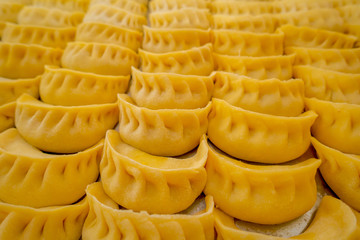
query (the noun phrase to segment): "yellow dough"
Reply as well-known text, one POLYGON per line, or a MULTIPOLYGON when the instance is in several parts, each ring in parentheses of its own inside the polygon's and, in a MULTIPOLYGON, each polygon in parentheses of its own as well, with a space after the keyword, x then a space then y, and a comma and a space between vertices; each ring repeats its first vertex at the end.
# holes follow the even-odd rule
POLYGON ((321 173, 324 178, 326 182, 337 195, 346 203, 355 209, 359 211, 360 209, 360 192, 358 191, 358 187, 360 183, 360 156, 358 155, 346 154, 339 151, 326 146, 314 138, 312 138, 311 141, 317 152, 317 154, 322 161, 320 168, 321 173))
POLYGON ((14 24, 17 20, 18 15, 21 10, 24 6, 23 4, 14 2, 15 1, 9 1, 5 2, 0 2, 0 13, 1 11, 0 17, 0 21, 9 22, 14 22, 14 24))
POLYGON ((97 4, 91 6, 86 14, 84 18, 84 22, 96 22, 107 23, 119 27, 127 28, 135 30, 142 31, 142 26, 147 24, 147 20, 145 16, 139 15, 123 9, 109 5, 101 4, 97 4))
POLYGON ((24 93, 17 101, 15 117, 15 124, 21 136, 32 145, 44 151, 58 153, 73 153, 84 150, 95 144, 105 136, 106 130, 114 127, 118 120, 119 112, 117 107, 117 103, 68 107, 64 106, 57 106, 44 103, 24 93))
POLYGON ((0 105, 15 101, 18 97, 24 93, 26 93, 36 98, 40 97, 39 96, 39 85, 41 77, 42 76, 38 76, 34 78, 24 79, 15 79, 17 80, 2 78, 0 76, 0 105))
POLYGON ((336 103, 320 100, 313 98, 305 98, 305 102, 306 108, 316 112, 319 116, 316 120, 311 130, 314 137, 327 146, 331 147, 346 153, 356 154, 360 154, 360 130, 359 132, 360 124, 360 105, 344 103, 336 103))
POLYGON ((302 113, 304 108, 304 82, 300 79, 294 79, 283 81, 276 79, 259 80, 231 73, 221 72, 216 72, 216 73, 213 97, 225 100, 232 105, 256 112, 282 116, 296 117, 302 113))
POLYGON ((9 128, 14 127, 15 121, 15 114, 16 102, 11 102, 1 105, 0 106, 0 132, 1 132, 9 128))
POLYGON ((156 28, 190 28, 207 29, 210 27, 210 23, 211 15, 208 9, 184 8, 182 9, 169 11, 157 12, 150 13, 148 17, 149 17, 150 26, 156 28))
POLYGON ((77 71, 69 69, 54 67, 56 66, 45 66, 45 71, 41 77, 40 88, 40 94, 42 101, 50 104, 68 106, 73 106, 93 104, 113 103, 117 101, 117 93, 123 93, 127 90, 130 77, 130 75, 126 76, 121 76, 101 75, 77 71))
POLYGON ((261 33, 273 33, 277 26, 277 19, 273 15, 269 14, 257 15, 258 16, 248 15, 225 15, 217 14, 212 16, 212 29, 229 29, 243 31, 261 33))
POLYGON ((304 81, 305 87, 305 96, 309 98, 314 97, 321 100, 336 102, 340 102, 356 104, 360 104, 360 74, 346 73, 313 67, 311 66, 295 66, 293 69, 295 77, 300 78, 304 81))
POLYGON ((314 28, 306 27, 299 27, 291 25, 286 25, 279 28, 279 32, 282 32, 284 35, 284 46, 287 47, 294 46, 316 48, 353 48, 355 43, 357 39, 355 36, 344 34, 337 32, 314 28))
POLYGON ((99 166, 103 145, 102 140, 94 146, 80 153, 65 155, 48 154, 42 152, 29 144, 23 139, 14 127, 5 131, 0 134, 0 167, 2 173, 0 179, 0 199, 6 203, 35 207, 41 207, 70 204, 79 200, 85 193, 86 186, 97 180, 99 173, 99 166))
MULTIPOLYGON (((133 13, 136 14, 146 16, 148 10, 147 7, 146 3, 142 3, 134 1, 122 0, 92 0, 90 4, 93 5, 99 4, 103 4, 113 6, 118 7, 133 13)), ((147 0, 143 1, 146 2, 147 2, 147 0)))
POLYGON ((84 12, 70 12, 54 8, 50 8, 30 6, 26 6, 21 11, 18 16, 18 24, 23 25, 35 25, 39 26, 58 27, 75 27, 82 22, 84 16, 84 12))
POLYGON ((119 209, 119 206, 105 194, 100 183, 95 183, 88 186, 87 193, 89 204, 89 214, 86 219, 82 233, 82 238, 84 240, 105 238, 110 239, 120 239, 125 236, 130 239, 183 239, 196 240, 200 239, 209 240, 214 239, 214 218, 213 214, 214 206, 213 198, 210 196, 205 197, 206 208, 202 210, 191 213, 182 213, 171 215, 149 214, 145 211, 135 212, 131 210, 119 209))
POLYGON ((212 44, 206 44, 206 45, 199 47, 192 48, 187 50, 170 52, 168 53, 155 53, 149 52, 139 49, 139 53, 141 60, 141 70, 145 72, 149 72, 158 73, 160 72, 175 73, 186 75, 194 75, 207 76, 211 74, 214 69, 214 63, 212 53, 212 44))
POLYGON ((5 42, 9 42, 31 44, 37 44, 49 47, 57 48, 65 48, 67 43, 75 40, 76 28, 72 27, 62 28, 58 28, 38 26, 19 25, 7 23, 7 24, 3 31, 2 40, 5 42))
POLYGON ((207 154, 206 139, 205 134, 201 139, 200 145, 194 155, 183 158, 160 157, 148 154, 129 145, 121 141, 119 133, 114 130, 109 130, 106 135, 104 151, 100 166, 100 170, 102 185, 106 194, 123 207, 137 211, 147 211, 148 213, 167 214, 171 214, 179 212, 189 207, 201 193, 205 187, 206 177, 205 165, 207 158, 207 154))
POLYGON ((155 28, 151 27, 144 26, 144 36, 142 46, 144 50, 155 53, 164 53, 174 51, 186 50, 190 49, 194 47, 199 47, 206 44, 210 42, 210 30, 205 30, 192 28, 176 29, 155 28))
POLYGON ((142 72, 132 67, 132 83, 129 92, 133 100, 139 106, 154 109, 192 109, 205 107, 211 99, 214 86, 213 82, 215 75, 207 76, 183 75, 171 73, 148 73, 142 72))
POLYGON ((352 24, 357 23, 355 24, 360 24, 360 7, 359 2, 356 2, 356 4, 354 4, 342 6, 337 9, 340 13, 341 17, 343 18, 346 23, 350 23, 352 24))
POLYGON ((72 42, 67 45, 64 51, 61 61, 62 66, 65 68, 69 68, 75 70, 107 75, 129 75, 131 71, 131 66, 138 67, 139 61, 138 55, 132 50, 128 48, 113 44, 86 42, 72 42))
POLYGON ((205 0, 195 0, 197 1, 189 0, 153 0, 149 2, 149 8, 150 12, 169 11, 173 10, 177 10, 185 8, 191 8, 206 9, 207 7, 207 1, 205 0))
MULTIPOLYGON (((319 9, 314 9, 306 11, 302 11, 282 13, 274 15, 276 19, 277 25, 278 27, 289 24, 297 26, 304 26, 324 29, 334 31, 342 31, 344 22, 339 13, 336 9, 332 8, 321 8, 319 9)), ((315 3, 318 1, 312 1, 315 3)))
POLYGON ((288 54, 296 54, 294 65, 309 65, 320 68, 349 73, 360 73, 360 48, 344 49, 331 49, 311 48, 293 47, 289 47, 284 50, 288 54))
POLYGON ((132 49, 133 51, 137 51, 141 47, 142 39, 142 33, 138 31, 112 25, 104 23, 94 22, 88 22, 80 24, 77 28, 76 37, 76 41, 89 42, 95 42, 102 43, 115 44, 132 49))
POLYGON ((34 208, 17 205, 13 205, 1 202, 0 203, 1 220, 0 227, 0 239, 25 240, 51 239, 68 240, 78 240, 81 236, 82 227, 89 210, 87 199, 85 199, 73 205, 56 206, 41 208, 34 208))
POLYGON ((286 165, 271 166, 263 165, 252 165, 226 156, 213 148, 208 146, 208 158, 206 166, 207 175, 207 183, 204 191, 206 195, 213 195, 216 206, 228 214, 242 220, 262 224, 278 224, 286 222, 296 218, 300 216, 312 208, 316 201, 317 195, 317 190, 315 180, 315 174, 322 161, 313 158, 297 163, 286 165))
POLYGON ((269 1, 254 1, 256 2, 248 1, 227 1, 215 0, 217 1, 212 1, 209 5, 212 14, 221 15, 258 15, 262 14, 271 13, 273 12, 273 4, 269 1))
POLYGON ((17 43, 10 43, 0 42, 0 76, 2 77, 15 79, 16 78, 32 78, 38 75, 43 73, 44 69, 44 65, 48 64, 51 65, 60 65, 60 62, 63 51, 61 49, 45 47, 39 45, 31 44, 32 45, 17 43))
POLYGON ((340 200, 330 196, 325 196, 322 200, 314 219, 305 232, 297 236, 289 238, 276 237, 242 230, 236 226, 233 218, 216 209, 214 210, 215 222, 215 226, 219 239, 232 239, 255 240, 284 240, 289 239, 300 240, 323 240, 328 239, 345 240, 360 239, 360 227, 359 229, 360 214, 352 209, 340 200))
POLYGON ((310 128, 317 116, 312 110, 295 117, 276 116, 253 112, 237 107, 233 106, 221 99, 213 98, 213 106, 209 116, 209 121, 208 134, 210 141, 223 151, 234 157, 248 161, 264 163, 280 163, 292 160, 302 155, 308 148, 310 144, 310 128))
POLYGON ((219 29, 217 30, 211 30, 211 39, 213 46, 215 52, 221 54, 237 56, 250 56, 257 57, 264 56, 283 55, 283 47, 284 33, 256 33, 223 29, 219 29))
POLYGON ((33 0, 33 5, 35 6, 51 8, 55 8, 67 11, 70 11, 74 12, 78 11, 82 12, 86 12, 88 7, 89 3, 92 0, 33 0))
POLYGON ((240 75, 244 75, 252 78, 263 79, 276 78, 280 80, 287 80, 293 77, 292 67, 295 57, 295 55, 284 56, 280 55, 276 56, 252 57, 244 56, 231 56, 214 53, 213 55, 215 64, 215 69, 219 71, 224 71, 232 73, 236 73, 240 75))
POLYGON ((154 155, 169 156, 177 156, 185 153, 195 148, 199 143, 202 135, 206 132, 208 125, 208 115, 211 109, 211 102, 208 103, 206 107, 194 109, 165 109, 153 110, 134 105, 132 99, 128 96, 124 94, 118 94, 120 114, 119 125, 120 135, 123 141, 128 144, 141 150, 154 155))

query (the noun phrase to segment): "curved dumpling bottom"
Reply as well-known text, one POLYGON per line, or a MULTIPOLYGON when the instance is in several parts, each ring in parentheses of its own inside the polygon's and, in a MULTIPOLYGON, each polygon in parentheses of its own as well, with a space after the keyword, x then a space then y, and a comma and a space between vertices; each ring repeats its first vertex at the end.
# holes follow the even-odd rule
POLYGON ((206 133, 208 125, 208 115, 211 109, 211 102, 208 103, 206 107, 194 109, 164 109, 154 110, 137 106, 133 104, 132 100, 127 94, 118 94, 120 114, 119 123, 119 132, 121 137, 124 142, 143 151, 154 155, 167 156, 176 156, 181 155, 193 149, 199 144, 201 136, 206 133))
POLYGON ((310 225, 305 232, 297 236, 289 238, 276 237, 242 230, 236 227, 234 219, 217 209, 214 210, 215 222, 215 226, 219 239, 231 239, 266 240, 283 240, 288 239, 301 240, 313 240, 336 239, 340 240, 359 239, 360 237, 360 229, 359 224, 360 218, 360 214, 348 206, 340 200, 330 196, 324 196, 321 202, 315 217, 310 225))
POLYGON ((356 155, 348 154, 343 153, 335 149, 328 147, 320 142, 314 138, 311 139, 312 144, 316 150, 319 157, 322 161, 322 165, 320 167, 320 171, 322 175, 326 182, 330 187, 337 195, 341 199, 346 203, 355 209, 360 211, 360 194, 359 190, 360 180, 360 156, 356 155))
POLYGON ((143 238, 156 239, 214 239, 214 219, 213 214, 214 204, 211 195, 205 198, 206 207, 202 210, 196 211, 191 214, 182 213, 170 215, 162 214, 149 214, 145 211, 135 212, 131 210, 119 209, 118 205, 106 195, 100 182, 88 186, 86 191, 89 201, 89 214, 85 222, 82 233, 83 240, 104 238, 115 239, 121 239, 122 236, 126 236, 130 239, 139 239, 143 238))
POLYGON ((242 162, 222 154, 214 148, 209 146, 208 158, 206 166, 207 174, 207 183, 204 192, 214 197, 214 201, 218 207, 230 215, 241 220, 261 224, 278 224, 286 222, 296 218, 300 216, 312 208, 316 201, 317 195, 317 190, 315 180, 315 175, 319 166, 321 161, 313 158, 286 165, 271 166, 267 165, 254 165, 242 162))
POLYGON ((88 148, 96 143, 105 136, 106 130, 114 127, 118 120, 118 116, 119 112, 117 107, 117 103, 92 105, 78 106, 69 107, 65 106, 56 106, 44 103, 24 93, 17 101, 17 105, 15 113, 15 124, 21 136, 32 145, 44 151, 58 153, 74 153, 88 148))
POLYGON ((34 98, 38 98, 39 96, 39 87, 41 76, 38 76, 34 78, 24 79, 18 79, 14 80, 0 77, 0 105, 2 105, 11 102, 16 101, 16 99, 24 93, 26 93, 34 97, 34 98))
POLYGON ((83 224, 88 213, 88 202, 86 198, 73 205, 57 206, 41 208, 34 208, 17 205, 13 205, 1 202, 0 203, 1 220, 0 227, 0 239, 12 239, 16 240, 27 239, 31 240, 40 239, 78 240, 81 236, 81 232, 83 224))
POLYGON ((209 138, 218 148, 232 156, 241 159, 254 162, 267 163, 283 163, 294 159, 302 155, 308 148, 310 144, 310 128, 317 116, 313 111, 308 111, 296 117, 291 117, 277 116, 253 112, 237 107, 231 105, 224 100, 213 98, 213 106, 209 116, 209 121, 208 134, 209 138))
POLYGON ((70 204, 79 200, 85 193, 85 189, 87 185, 93 182, 98 178, 99 170, 98 165, 100 161, 103 145, 103 140, 92 147, 76 154, 62 155, 44 153, 30 145, 21 137, 16 129, 12 128, 7 130, 0 134, 0 168, 2 173, 0 176, 0 199, 6 203, 15 204, 33 207, 41 207, 70 204))
POLYGON ((160 157, 148 154, 128 145, 120 140, 119 133, 114 130, 109 130, 106 134, 104 152, 100 166, 101 181, 105 192, 116 202, 127 209, 131 209, 135 211, 146 211, 149 213, 170 214, 182 211, 191 205, 204 189, 206 181, 206 176, 205 165, 207 157, 206 139, 204 135, 196 153, 186 158, 176 158, 160 157))

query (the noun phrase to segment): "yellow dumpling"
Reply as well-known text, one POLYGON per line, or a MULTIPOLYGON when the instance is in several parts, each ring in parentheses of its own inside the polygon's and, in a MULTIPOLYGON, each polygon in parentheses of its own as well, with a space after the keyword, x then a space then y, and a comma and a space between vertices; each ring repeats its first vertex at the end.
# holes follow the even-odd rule
POLYGON ((45 71, 41 77, 40 88, 39 90, 41 99, 46 103, 57 105, 70 106, 75 106, 93 104, 113 103, 117 101, 117 93, 123 93, 127 90, 130 77, 130 75, 126 76, 98 75, 100 74, 87 73, 64 68, 60 68, 53 66, 45 66, 45 71))
POLYGON ((209 115, 209 121, 208 134, 209 138, 218 148, 232 156, 241 159, 254 162, 267 163, 280 163, 292 160, 302 155, 308 148, 310 144, 310 128, 317 116, 313 111, 306 112, 296 117, 291 117, 277 116, 253 112, 237 107, 233 106, 221 99, 213 98, 213 104, 212 109, 209 115))
POLYGON ((131 210, 124 209, 120 209, 116 203, 106 195, 100 182, 88 186, 86 193, 87 193, 90 209, 83 228, 82 237, 84 240, 105 238, 114 239, 119 239, 124 236, 128 236, 131 239, 139 239, 143 238, 156 239, 214 239, 214 216, 213 218, 214 204, 213 199, 210 195, 205 198, 206 207, 199 210, 187 211, 176 214, 169 215, 163 214, 150 214, 144 211, 139 212, 135 212, 131 210))
POLYGON ((186 8, 191 8, 206 9, 207 7, 207 1, 205 0, 195 0, 197 1, 189 0, 153 0, 149 2, 149 8, 150 12, 154 12, 167 11, 176 10, 186 8))
POLYGON ((95 144, 105 136, 106 130, 113 128, 117 122, 119 112, 116 103, 66 107, 68 106, 57 106, 44 103, 24 93, 17 101, 17 105, 15 115, 15 124, 21 136, 32 145, 46 152, 61 153, 74 153, 90 147, 95 144))
POLYGON ((207 158, 206 137, 202 136, 201 141, 196 153, 185 158, 180 158, 160 157, 148 154, 142 151, 128 145, 121 140, 119 133, 114 130, 109 130, 106 135, 104 151, 100 165, 101 180, 105 192, 116 202, 127 209, 131 209, 135 211, 147 211, 148 213, 165 214, 171 214, 179 212, 189 207, 201 193, 205 187, 206 179, 205 163, 207 158))
POLYGON ((24 6, 23 4, 14 2, 15 1, 8 1, 4 2, 0 2, 0 11, 1 13, 0 17, 0 21, 5 22, 17 22, 17 19, 18 15, 24 6))
POLYGON ((14 101, 15 102, 11 102, 1 105, 0 106, 0 132, 1 132, 9 128, 14 127, 15 123, 15 114, 16 102, 14 101))
POLYGON ((185 153, 195 148, 199 143, 202 135, 205 134, 208 126, 208 115, 211 109, 211 101, 204 108, 190 109, 162 109, 154 110, 134 105, 132 100, 128 95, 122 94, 118 94, 120 114, 119 123, 119 130, 121 138, 124 142, 143 151, 154 155, 167 156, 177 156, 185 153))
POLYGON ((2 78, 0 76, 0 105, 11 102, 16 101, 16 99, 24 93, 26 93, 36 98, 40 97, 39 96, 39 87, 41 76, 38 76, 34 78, 24 79, 15 79, 17 80, 2 78))
POLYGON ((258 1, 254 2, 250 1, 226 1, 217 0, 210 2, 209 7, 212 13, 212 14, 225 15, 258 15, 262 14, 271 13, 273 12, 273 4, 269 1, 258 1))
POLYGON ((88 7, 89 3, 92 0, 33 0, 33 5, 35 6, 51 8, 55 8, 67 11, 75 12, 77 11, 82 12, 86 12, 88 7))
POLYGON ((103 4, 120 8, 126 10, 135 14, 146 16, 148 10, 147 7, 146 2, 147 4, 147 0, 144 0, 144 4, 140 1, 136 2, 138 1, 119 0, 91 0, 90 5, 103 4))
POLYGON ((44 153, 32 146, 23 139, 14 127, 5 131, 0 134, 0 166, 4 173, 0 178, 0 199, 6 203, 35 207, 44 207, 49 206, 71 204, 78 201, 85 193, 86 186, 97 180, 99 173, 99 166, 103 145, 103 140, 92 147, 76 154, 61 155, 44 153))

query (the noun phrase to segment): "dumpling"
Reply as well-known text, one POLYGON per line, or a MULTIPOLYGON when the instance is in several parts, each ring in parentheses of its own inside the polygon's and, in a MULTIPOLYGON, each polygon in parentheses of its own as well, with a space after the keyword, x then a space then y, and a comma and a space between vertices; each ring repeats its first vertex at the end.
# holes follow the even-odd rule
POLYGON ((142 46, 144 50, 155 53, 164 53, 174 51, 186 50, 190 49, 194 47, 199 47, 204 45, 210 42, 210 30, 206 30, 190 28, 178 29, 174 29, 156 28, 144 26, 144 36, 142 46))
MULTIPOLYGON (((291 239, 311 239, 315 240, 332 239, 356 239, 360 237, 359 232, 359 222, 360 214, 338 199, 330 196, 324 196, 321 201, 320 205, 312 222, 305 232, 297 236, 291 237, 291 239)), ((218 236, 222 239, 239 239, 274 240, 285 240, 289 238, 277 237, 243 230, 238 228, 235 223, 233 218, 229 216, 217 209, 214 210, 215 222, 215 226, 218 236)))
POLYGON ((356 2, 356 4, 354 4, 342 6, 337 9, 340 13, 341 17, 343 18, 346 23, 356 24, 360 24, 360 7, 359 2, 356 2))
POLYGON ((101 181, 105 192, 117 203, 126 208, 135 211, 145 211, 149 213, 164 214, 171 214, 179 212, 189 207, 203 191, 206 181, 206 175, 205 166, 207 155, 206 139, 205 134, 202 138, 196 153, 185 158, 180 158, 160 157, 148 154, 142 151, 128 145, 121 140, 119 133, 114 130, 109 130, 106 135, 104 151, 100 165, 101 181))
POLYGON ((84 12, 70 12, 54 8, 50 8, 30 6, 26 6, 21 11, 18 16, 18 24, 23 25, 34 25, 38 26, 59 27, 75 27, 82 22, 84 16, 84 12))
POLYGON ((91 6, 85 16, 83 22, 98 22, 110 24, 119 27, 127 28, 135 30, 142 31, 143 25, 147 25, 147 20, 145 16, 139 15, 120 8, 109 5, 101 4, 97 4, 91 6))
POLYGON ((282 116, 296 117, 302 113, 304 108, 304 82, 300 79, 292 79, 285 81, 274 79, 259 80, 231 73, 221 72, 216 72, 213 97, 225 100, 232 105, 256 112, 282 116))
POLYGON ((149 52, 139 49, 139 53, 141 60, 141 70, 145 72, 149 72, 158 73, 163 72, 170 73, 174 73, 186 75, 192 75, 207 76, 211 74, 214 69, 214 64, 211 44, 207 44, 200 47, 195 47, 187 50, 177 51, 166 53, 155 53, 149 52))
POLYGON ((207 76, 183 75, 171 73, 148 73, 142 72, 132 67, 132 81, 129 92, 133 100, 139 106, 154 109, 192 109, 205 107, 211 99, 214 86, 213 80, 215 75, 207 76))
POLYGON ((160 214, 150 214, 144 211, 139 212, 135 212, 131 210, 122 209, 111 199, 105 193, 100 182, 93 184, 89 185, 86 192, 89 199, 89 205, 90 209, 83 228, 82 237, 84 240, 105 238, 114 239, 119 239, 123 236, 128 236, 132 239, 140 239, 145 237, 151 239, 214 239, 214 220, 213 216, 214 204, 213 199, 210 195, 205 198, 205 202, 206 206, 198 211, 195 206, 193 212, 187 211, 172 215, 160 214))
POLYGON ((62 28, 58 28, 38 26, 20 25, 12 24, 8 23, 4 29, 2 37, 2 41, 7 42, 19 43, 32 44, 37 44, 49 47, 57 48, 65 48, 67 43, 75 40, 76 28, 72 27, 62 28))
POLYGON ((258 15, 262 14, 271 13, 273 12, 273 4, 269 1, 258 1, 254 2, 250 1, 227 1, 215 0, 217 1, 212 1, 209 5, 212 14, 223 15, 258 15))
POLYGON ((24 6, 23 4, 14 2, 15 1, 7 1, 5 2, 0 2, 0 13, 1 11, 0 17, 0 21, 7 22, 17 22, 17 18, 20 11, 21 11, 24 6))
POLYGON ((219 29, 217 30, 211 30, 211 41, 213 45, 214 52, 221 54, 236 56, 251 56, 255 57, 266 56, 283 55, 283 49, 284 33, 256 33, 243 31, 239 31, 223 29, 219 29))
POLYGON ((317 154, 322 161, 320 168, 321 174, 327 183, 340 199, 358 211, 360 210, 360 192, 358 191, 358 187, 360 183, 360 156, 356 155, 343 153, 335 149, 329 147, 321 143, 313 137, 311 140, 312 144, 316 150, 317 154))
POLYGON ((273 33, 277 26, 277 21, 273 14, 265 14, 253 16, 251 15, 238 15, 240 16, 234 15, 221 15, 216 14, 212 16, 212 29, 229 29, 243 31, 262 33, 273 33))
POLYGON ((44 103, 24 93, 17 101, 17 105, 15 115, 15 124, 21 136, 32 145, 46 152, 61 153, 74 153, 90 147, 102 139, 105 135, 106 130, 113 128, 116 124, 118 120, 119 112, 116 103, 67 107, 65 106, 56 106, 44 103))
POLYGON ((86 12, 88 7, 89 3, 92 0, 33 0, 33 5, 35 6, 51 8, 55 8, 67 11, 75 12, 77 11, 82 12, 86 12))
POLYGON ((14 127, 15 121, 15 114, 16 102, 14 101, 15 102, 11 102, 1 105, 0 106, 0 132, 1 132, 9 128, 14 127))
POLYGON ((77 27, 76 36, 76 41, 85 42, 95 42, 102 43, 117 44, 121 46, 126 47, 134 51, 136 51, 141 47, 143 36, 141 32, 134 30, 116 26, 104 23, 96 22, 86 22, 81 24, 77 27))
POLYGON ((336 9, 332 8, 325 8, 323 9, 314 9, 306 11, 302 11, 283 13, 275 14, 274 17, 277 21, 278 27, 289 24, 297 26, 305 26, 330 30, 335 31, 342 31, 344 22, 339 13, 336 9))
POLYGON ((177 10, 187 8, 191 8, 206 9, 207 7, 207 1, 205 0, 197 0, 195 1, 191 0, 153 0, 149 2, 149 8, 150 12, 166 11, 177 10))
POLYGON ((240 56, 234 56, 224 55, 215 53, 213 54, 215 65, 215 69, 219 71, 224 71, 258 79, 263 79, 276 78, 280 80, 287 80, 291 78, 293 74, 292 70, 292 66, 296 55, 281 56, 283 55, 273 56, 256 57, 240 56))
MULTIPOLYGON (((126 10, 135 14, 146 16, 148 9, 146 4, 141 2, 124 0, 91 0, 90 5, 103 4, 120 8, 126 10)), ((147 2, 147 0, 144 1, 147 2)))
POLYGON ((344 49, 329 49, 311 48, 293 47, 289 47, 284 50, 288 54, 296 54, 294 65, 310 65, 315 67, 327 69, 335 71, 339 71, 349 73, 360 73, 360 48, 344 49))
POLYGON ((154 110, 134 105, 131 98, 124 94, 118 94, 120 114, 119 123, 119 130, 121 138, 124 142, 143 151, 154 155, 167 156, 177 156, 188 152, 196 147, 199 143, 202 135, 206 132, 208 125, 208 115, 211 109, 211 102, 208 103, 206 107, 194 109, 164 109, 154 110))
POLYGON ((312 208, 316 201, 317 195, 317 189, 315 179, 316 172, 322 161, 313 158, 287 165, 253 165, 234 159, 222 154, 212 147, 208 146, 208 159, 206 164, 207 178, 206 186, 204 191, 206 195, 213 195, 216 206, 228 214, 241 220, 261 224, 278 224, 286 222, 296 218, 300 216, 312 208))
POLYGON ((91 72, 96 74, 111 75, 129 75, 131 72, 131 66, 138 67, 139 61, 138 55, 132 50, 128 48, 113 44, 109 44, 88 42, 72 42, 67 45, 61 60, 62 67, 80 71, 91 72))
POLYGON ((41 76, 38 76, 34 78, 24 79, 15 79, 17 80, 2 78, 0 76, 0 105, 11 102, 16 101, 16 99, 24 93, 26 93, 34 97, 34 98, 38 98, 39 96, 39 87, 41 76))
POLYGON ((273 9, 272 13, 294 13, 302 11, 319 10, 333 7, 331 0, 329 1, 325 1, 319 0, 321 1, 305 0, 295 0, 291 1, 285 1, 283 2, 279 1, 275 1, 271 2, 273 9))
POLYGON ((32 45, 17 43, 10 43, 0 42, 0 76, 13 79, 18 78, 32 78, 43 73, 44 69, 44 65, 60 65, 61 55, 62 57, 63 50, 56 48, 51 48, 38 45, 32 45))
POLYGON ((330 31, 322 29, 312 28, 303 26, 301 27, 290 25, 286 25, 279 28, 279 32, 282 32, 284 35, 284 47, 294 46, 316 48, 314 47, 321 48, 353 48, 355 43, 357 39, 355 36, 344 34, 338 32, 330 31))
POLYGON ((304 81, 305 87, 305 96, 309 98, 315 97, 321 100, 336 102, 340 102, 356 104, 360 104, 360 74, 346 73, 313 67, 303 65, 305 66, 295 66, 293 69, 295 77, 300 78, 304 81))
POLYGON ((211 15, 208 9, 184 8, 182 9, 169 11, 159 12, 154 12, 149 14, 150 26, 154 28, 191 28, 208 29, 210 26, 210 21, 211 15))
POLYGON ((81 237, 82 227, 89 210, 87 199, 86 198, 81 201, 72 205, 58 206, 39 208, 34 208, 18 205, 14 205, 3 202, 0 202, 0 211, 2 214, 2 220, 0 224, 0 239, 9 239, 16 240, 27 239, 31 240, 40 239, 47 239, 76 240, 81 237))
POLYGON ((327 101, 319 100, 315 98, 305 98, 305 102, 306 108, 315 112, 319 115, 311 129, 314 137, 324 144, 330 147, 341 151, 345 153, 356 154, 360 154, 360 105, 344 103, 335 103, 327 101))
POLYGON ((248 161, 264 163, 280 163, 292 160, 302 155, 308 148, 310 144, 310 128, 317 116, 313 111, 306 112, 296 117, 291 117, 277 116, 254 112, 233 106, 221 99, 213 98, 213 106, 209 116, 209 120, 208 135, 211 142, 223 151, 234 157, 248 161))
POLYGON ((50 104, 68 106, 73 106, 93 104, 113 103, 117 101, 117 94, 126 92, 131 75, 125 76, 99 75, 97 74, 82 72, 64 68, 60 68, 53 66, 45 66, 45 71, 41 77, 40 88, 39 90, 42 101, 50 104))
POLYGON ((70 204, 78 201, 81 197, 85 195, 85 189, 87 185, 93 182, 98 178, 99 172, 99 165, 101 157, 103 145, 103 139, 95 145, 81 152, 74 154, 61 155, 44 153, 32 146, 23 139, 14 127, 5 131, 0 134, 0 168, 2 172, 0 179, 0 199, 5 202, 12 204, 22 205, 32 207, 41 207, 70 204))

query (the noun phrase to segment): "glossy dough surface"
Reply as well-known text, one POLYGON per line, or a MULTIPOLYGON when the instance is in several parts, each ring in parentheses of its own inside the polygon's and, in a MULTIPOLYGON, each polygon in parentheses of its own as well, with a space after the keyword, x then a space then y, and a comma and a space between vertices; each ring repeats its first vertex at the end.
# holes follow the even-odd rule
POLYGON ((128 96, 124 94, 118 94, 120 114, 119 123, 119 130, 121 138, 126 143, 141 150, 154 155, 169 156, 177 156, 185 153, 193 149, 199 144, 201 136, 206 132, 208 125, 208 115, 211 109, 211 102, 208 103, 206 107, 194 109, 165 109, 153 110, 134 105, 132 99, 128 96))
POLYGON ((58 153, 74 153, 88 148, 96 143, 104 137, 106 130, 114 127, 118 120, 118 113, 117 103, 94 105, 90 105, 70 107, 58 106, 43 103, 28 95, 24 94, 17 101, 17 106, 15 116, 15 124, 21 136, 32 145, 44 151, 58 153))
POLYGON ((204 192, 214 197, 214 201, 217 206, 228 214, 242 220, 262 224, 277 224, 292 220, 300 216, 312 208, 315 203, 317 196, 317 192, 315 180, 315 175, 321 161, 316 159, 309 159, 295 164, 275 166, 251 165, 235 159, 228 157, 211 147, 208 146, 209 150, 206 170, 208 175, 207 182, 204 192))
POLYGON ((294 117, 299 115, 303 112, 304 106, 304 82, 300 79, 293 79, 285 81, 281 81, 277 79, 268 79, 259 81, 258 79, 249 78, 244 76, 231 73, 221 72, 216 72, 213 97, 225 100, 232 105, 256 112, 282 116, 287 116, 294 117))
POLYGON ((313 136, 326 145, 346 153, 356 154, 360 154, 360 105, 341 103, 336 103, 320 100, 313 98, 305 99, 306 108, 317 113, 319 117, 318 117, 311 128, 313 136))
POLYGON ((86 186, 97 179, 99 172, 98 165, 100 161, 103 145, 103 141, 90 148, 76 154, 62 155, 50 154, 44 153, 29 144, 23 139, 15 128, 7 130, 0 134, 0 168, 2 173, 0 179, 0 199, 8 203, 33 207, 41 207, 71 204, 79 200, 85 193, 86 186))
POLYGON ((0 105, 11 102, 16 101, 16 99, 24 93, 26 93, 34 97, 34 98, 38 98, 39 94, 39 87, 41 76, 38 76, 34 78, 22 79, 15 79, 17 80, 2 78, 0 76, 0 105))
POLYGON ((131 71, 131 66, 138 67, 139 58, 137 54, 132 50, 128 48, 113 44, 94 43, 78 42, 73 42, 68 44, 64 51, 61 61, 63 67, 81 71, 90 72, 98 74, 111 75, 129 75, 131 71))
POLYGON ((207 76, 183 75, 171 73, 148 73, 142 72, 132 67, 132 83, 129 92, 131 97, 138 106, 154 109, 192 109, 205 107, 211 99, 214 86, 213 80, 215 75, 207 76))
POLYGON ((125 208, 137 211, 147 211, 148 213, 169 214, 177 213, 189 207, 201 193, 205 187, 206 177, 205 165, 207 157, 206 139, 205 134, 201 140, 200 145, 196 153, 186 158, 180 158, 160 157, 148 154, 128 145, 121 141, 119 133, 113 130, 107 132, 105 142, 104 153, 102 158, 100 167, 101 179, 104 190, 113 200, 125 208))
POLYGON ((218 148, 232 156, 244 160, 263 163, 280 163, 292 160, 302 155, 308 148, 310 144, 310 128, 317 116, 313 111, 306 112, 296 117, 290 117, 276 116, 253 112, 237 107, 233 106, 221 99, 213 98, 213 104, 212 109, 209 115, 209 121, 208 134, 209 138, 218 148))
POLYGON ((40 95, 43 102, 50 104, 68 106, 73 106, 93 104, 113 103, 117 101, 117 93, 123 93, 127 90, 130 76, 121 76, 101 75, 62 68, 51 66, 45 66, 45 71, 41 77, 40 88, 40 95))
POLYGON ((89 199, 89 214, 85 222, 82 234, 83 240, 104 238, 115 239, 119 239, 124 236, 130 239, 189 239, 193 240, 200 239, 214 239, 214 219, 213 215, 214 205, 213 198, 209 196, 205 198, 206 208, 191 214, 182 213, 171 215, 149 214, 144 211, 140 212, 135 212, 131 210, 119 209, 118 205, 106 195, 102 187, 101 183, 95 183, 88 186, 86 193, 89 199))

